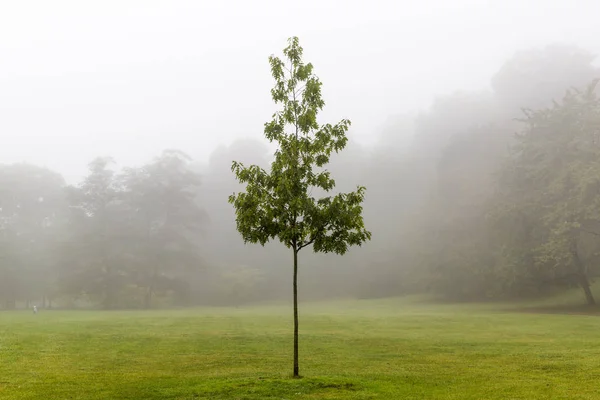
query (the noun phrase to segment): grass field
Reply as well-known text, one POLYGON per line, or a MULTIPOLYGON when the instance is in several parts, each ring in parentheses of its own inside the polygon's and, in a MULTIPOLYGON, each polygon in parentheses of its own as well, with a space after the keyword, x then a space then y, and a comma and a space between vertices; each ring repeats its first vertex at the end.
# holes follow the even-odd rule
POLYGON ((291 309, 287 306, 271 306, 135 312, 41 311, 37 316, 25 311, 0 312, 0 399, 430 399, 600 399, 600 318, 592 315, 543 314, 507 310, 507 305, 436 305, 401 299, 301 303, 300 369, 304 379, 291 380, 291 309))

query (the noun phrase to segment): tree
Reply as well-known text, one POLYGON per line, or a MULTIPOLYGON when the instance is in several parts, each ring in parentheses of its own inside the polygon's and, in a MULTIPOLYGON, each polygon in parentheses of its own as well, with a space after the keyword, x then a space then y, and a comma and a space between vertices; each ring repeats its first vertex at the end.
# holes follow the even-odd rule
POLYGON ((299 377, 298 354, 298 292, 297 283, 299 251, 312 245, 314 252, 345 254, 350 246, 360 245, 371 238, 371 233, 365 229, 362 214, 362 204, 367 188, 359 186, 356 191, 315 199, 312 195, 314 189, 330 192, 335 186, 335 182, 328 171, 323 168, 328 163, 333 152, 340 152, 348 144, 346 134, 351 122, 345 118, 335 125, 328 124, 320 125, 317 121, 317 115, 324 105, 321 95, 321 82, 313 73, 313 65, 302 61, 303 50, 296 37, 291 37, 283 53, 287 58, 286 62, 275 56, 269 58, 272 75, 276 83, 270 93, 275 104, 281 104, 281 109, 274 114, 271 121, 265 124, 264 133, 269 142, 276 142, 278 146, 269 172, 255 165, 247 166, 233 160, 232 169, 239 183, 246 184, 246 192, 230 195, 229 200, 236 210, 236 226, 245 243, 259 243, 263 246, 272 239, 277 239, 293 252, 294 356, 293 377, 299 377), (292 131, 285 131, 290 125, 292 131))
MULTIPOLYGON (((395 257, 397 265, 405 258, 403 270, 415 270, 415 277, 403 281, 412 280, 411 287, 423 282, 428 290, 448 297, 475 298, 538 294, 550 286, 542 280, 553 281, 550 277, 540 277, 540 271, 549 269, 534 268, 537 253, 547 231, 541 218, 546 213, 523 202, 511 204, 517 194, 511 192, 503 205, 498 201, 509 188, 502 187, 499 194, 493 193, 497 183, 496 173, 501 168, 510 146, 519 142, 513 135, 514 131, 522 128, 521 122, 513 119, 521 108, 541 108, 551 105, 553 98, 559 100, 569 86, 580 86, 599 74, 592 62, 594 57, 585 51, 571 46, 555 45, 519 52, 506 62, 492 80, 493 92, 457 93, 437 99, 427 113, 423 113, 416 121, 415 142, 403 168, 414 180, 396 184, 403 193, 403 203, 394 217, 401 216, 390 236, 402 246, 395 257), (405 201, 413 198, 413 207, 405 201)), ((393 182, 393 172, 386 172, 385 179, 388 185, 393 182)), ((534 188, 529 184, 524 184, 524 188, 534 188)), ((565 132, 572 130, 567 124, 565 132)), ((370 193, 374 186, 369 183, 370 193)))
POLYGON ((57 262, 56 252, 60 228, 66 206, 63 189, 64 183, 62 176, 50 170, 27 164, 0 165, 0 297, 7 307, 14 307, 19 299, 27 303, 47 297, 53 290, 57 262))
POLYGON ((561 103, 555 102, 553 107, 526 112, 524 131, 518 137, 513 156, 502 171, 497 198, 500 203, 498 217, 507 223, 504 245, 514 251, 507 254, 508 264, 513 265, 519 270, 519 275, 542 282, 557 284, 579 285, 583 289, 588 305, 596 304, 590 288, 590 279, 599 272, 593 268, 600 250, 600 215, 600 141, 597 134, 600 123, 600 102, 595 91, 599 80, 595 80, 585 91, 569 91, 561 103), (515 238, 527 245, 522 248, 516 247, 515 238))
POLYGON ((126 274, 127 264, 122 256, 127 243, 127 233, 123 228, 127 218, 127 210, 120 196, 121 189, 113 171, 109 168, 113 160, 108 157, 98 157, 89 164, 89 174, 78 187, 68 187, 70 211, 68 227, 70 234, 63 249, 63 275, 61 280, 63 292, 76 295, 84 294, 100 301, 105 309, 116 308, 119 292, 123 287, 123 278, 126 274))
POLYGON ((144 290, 144 307, 150 309, 153 295, 160 291, 164 292, 182 288, 181 279, 189 271, 196 270, 201 262, 198 246, 198 238, 207 219, 207 215, 196 201, 201 176, 190 168, 191 158, 178 150, 167 150, 152 162, 140 168, 126 170, 120 178, 122 185, 122 199, 128 208, 126 229, 129 234, 129 251, 135 268, 136 284, 144 290))
POLYGON ((90 163, 88 175, 79 186, 68 188, 67 192, 70 203, 68 225, 65 229, 69 234, 62 250, 62 293, 77 297, 81 296, 106 308, 136 307, 140 305, 149 308, 155 295, 168 295, 177 302, 184 302, 189 293, 187 278, 196 274, 201 264, 198 236, 207 220, 207 215, 196 200, 201 176, 190 168, 191 158, 178 150, 167 150, 151 162, 138 168, 127 168, 117 175, 109 168, 112 160, 108 158, 97 158, 90 163))

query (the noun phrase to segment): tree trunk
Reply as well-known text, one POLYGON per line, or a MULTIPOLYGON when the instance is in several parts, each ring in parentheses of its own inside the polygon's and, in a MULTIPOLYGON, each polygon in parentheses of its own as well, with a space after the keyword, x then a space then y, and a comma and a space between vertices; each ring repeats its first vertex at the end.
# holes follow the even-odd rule
POLYGON ((151 305, 152 297, 153 293, 153 289, 155 285, 155 281, 156 279, 157 273, 156 269, 154 269, 150 282, 148 289, 145 295, 144 304, 145 309, 150 309, 151 305))
POLYGON ((152 286, 150 286, 147 291, 145 295, 144 304, 144 308, 146 309, 150 309, 151 305, 152 295, 152 286))
POLYGON ((589 280, 588 280, 587 276, 583 275, 580 278, 580 284, 582 287, 585 293, 586 300, 588 305, 592 306, 596 305, 596 303, 592 292, 590 288, 589 280))
POLYGON ((298 295, 297 284, 298 262, 298 251, 294 246, 294 261, 293 284, 293 290, 294 324, 294 353, 293 378, 299 378, 298 346, 298 295))
POLYGON ((104 297, 103 302, 103 307, 105 310, 109 310, 113 308, 113 290, 111 277, 112 275, 111 268, 107 263, 104 268, 103 297, 104 297))
POLYGON ((580 258, 576 249, 572 250, 573 261, 576 267, 578 276, 579 284, 584 291, 586 299, 588 305, 592 306, 596 305, 595 299, 591 290, 589 280, 586 273, 584 266, 580 258))

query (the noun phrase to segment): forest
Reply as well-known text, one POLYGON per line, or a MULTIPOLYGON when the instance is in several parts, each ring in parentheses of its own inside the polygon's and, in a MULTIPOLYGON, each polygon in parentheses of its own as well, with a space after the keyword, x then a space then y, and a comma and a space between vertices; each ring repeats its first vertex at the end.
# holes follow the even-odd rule
MULTIPOLYGON (((556 44, 517 52, 498 69, 488 88, 474 92, 458 91, 438 98, 429 108, 413 116, 400 110, 383 131, 370 133, 377 138, 372 146, 358 144, 351 135, 347 150, 333 157, 329 168, 336 178, 337 190, 354 190, 357 183, 367 188, 364 210, 365 225, 372 233, 372 240, 342 257, 306 253, 298 275, 302 298, 376 298, 424 292, 441 299, 469 301, 536 297, 578 286, 587 304, 596 303, 589 286, 600 272, 600 105, 598 98, 600 71, 594 64, 594 55, 579 47, 556 44)), ((78 183, 67 183, 61 175, 42 166, 23 164, 0 165, 0 308, 9 309, 26 307, 127 309, 174 307, 196 305, 235 305, 289 298, 291 257, 281 244, 245 245, 236 230, 235 213, 227 198, 241 188, 231 171, 232 159, 267 167, 273 155, 265 141, 241 138, 230 145, 217 147, 207 161, 192 160, 183 149, 168 149, 140 167, 117 168, 109 154, 90 161, 87 175, 78 183)))

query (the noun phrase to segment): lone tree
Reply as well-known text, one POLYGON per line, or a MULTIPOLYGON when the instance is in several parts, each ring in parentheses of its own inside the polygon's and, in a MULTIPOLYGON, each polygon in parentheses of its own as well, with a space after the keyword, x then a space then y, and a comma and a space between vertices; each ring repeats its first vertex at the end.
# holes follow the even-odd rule
POLYGON ((303 51, 297 37, 292 37, 283 51, 287 61, 271 55, 269 60, 275 85, 271 92, 274 102, 281 105, 281 109, 273 115, 272 121, 265 124, 264 133, 269 142, 277 141, 278 145, 269 173, 256 165, 246 167, 238 162, 232 162, 232 170, 240 183, 246 184, 246 192, 231 195, 228 200, 235 207, 237 228, 246 243, 259 243, 263 246, 275 237, 293 252, 294 351, 293 377, 299 377, 298 353, 298 304, 297 291, 298 251, 312 245, 314 252, 345 254, 351 245, 360 245, 371 238, 371 233, 365 229, 362 214, 362 205, 366 188, 358 186, 355 192, 343 193, 317 199, 311 196, 314 188, 329 192, 336 186, 328 171, 323 168, 328 162, 332 153, 341 151, 347 144, 346 134, 351 122, 345 119, 334 125, 329 124, 321 125, 317 122, 317 113, 325 106, 321 94, 321 82, 313 73, 313 66, 302 62, 303 51))

